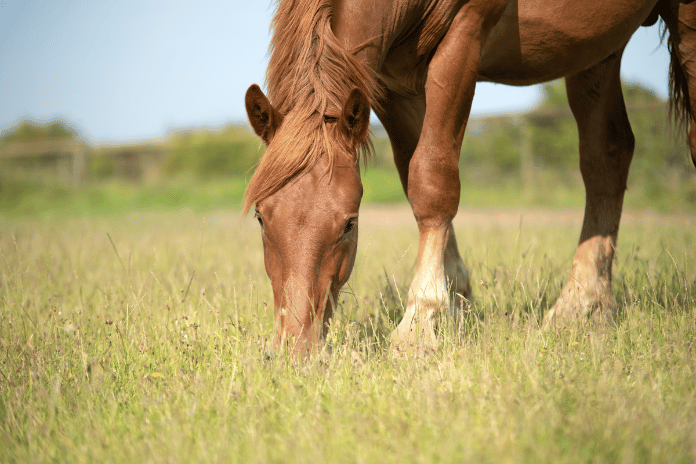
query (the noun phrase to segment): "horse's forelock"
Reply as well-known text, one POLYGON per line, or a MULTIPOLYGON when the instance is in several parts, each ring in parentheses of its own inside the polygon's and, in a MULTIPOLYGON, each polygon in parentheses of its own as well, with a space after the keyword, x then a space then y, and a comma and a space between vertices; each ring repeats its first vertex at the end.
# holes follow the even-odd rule
MULTIPOLYGON (((273 31, 267 77, 268 96, 274 107, 285 116, 282 126, 278 129, 271 143, 262 157, 245 193, 244 212, 248 211, 251 206, 276 192, 292 179, 315 166, 321 156, 327 156, 329 169, 333 169, 337 152, 329 139, 324 119, 325 115, 338 116, 352 88, 361 88, 372 105, 376 107, 381 99, 381 88, 376 73, 355 57, 355 51, 345 50, 330 30, 331 0, 280 0, 272 23, 273 31)), ((357 148, 366 156, 372 153, 372 144, 369 137, 357 148)))
POLYGON ((314 166, 319 158, 318 152, 324 148, 324 142, 319 125, 318 117, 301 118, 292 113, 284 118, 284 122, 275 134, 273 139, 262 156, 246 190, 245 194, 244 213, 254 204, 273 194, 299 174, 314 166))

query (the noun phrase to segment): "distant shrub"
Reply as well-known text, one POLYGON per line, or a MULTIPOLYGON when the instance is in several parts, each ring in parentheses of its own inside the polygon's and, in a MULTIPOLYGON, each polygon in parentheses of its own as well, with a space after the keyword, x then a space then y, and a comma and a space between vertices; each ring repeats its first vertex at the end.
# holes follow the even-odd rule
POLYGON ((242 175, 248 172, 255 164, 263 152, 261 144, 256 136, 241 128, 233 127, 218 131, 185 132, 173 134, 169 145, 170 149, 166 161, 166 171, 171 174, 190 173, 206 177, 220 175, 242 175))
POLYGON ((5 131, 0 138, 5 142, 26 142, 51 139, 73 139, 77 137, 77 131, 64 121, 53 121, 46 123, 41 123, 31 120, 23 120, 13 128, 5 131))

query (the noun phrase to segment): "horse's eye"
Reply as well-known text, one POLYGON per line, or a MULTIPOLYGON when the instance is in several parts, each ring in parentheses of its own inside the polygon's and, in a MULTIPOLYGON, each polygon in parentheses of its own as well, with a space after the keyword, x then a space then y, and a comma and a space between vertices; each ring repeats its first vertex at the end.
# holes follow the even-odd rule
POLYGON ((258 222, 262 229, 263 227, 264 229, 264 224, 259 212, 257 211, 255 211, 255 218, 256 218, 258 222))
POLYGON ((357 222, 357 218, 350 218, 346 223, 343 231, 343 235, 345 235, 349 233, 354 229, 357 222))

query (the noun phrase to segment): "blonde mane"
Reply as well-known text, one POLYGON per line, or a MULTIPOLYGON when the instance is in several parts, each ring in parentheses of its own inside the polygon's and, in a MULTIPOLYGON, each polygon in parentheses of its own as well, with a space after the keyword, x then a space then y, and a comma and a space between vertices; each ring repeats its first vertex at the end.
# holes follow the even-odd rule
MULTIPOLYGON (((272 23, 273 35, 270 47, 270 57, 266 80, 269 101, 284 116, 284 120, 262 157, 245 193, 244 212, 248 211, 253 204, 275 193, 293 178, 314 167, 320 157, 327 156, 331 170, 335 160, 335 150, 332 150, 326 126, 325 116, 339 116, 350 91, 356 87, 364 91, 373 106, 380 101, 381 89, 376 73, 354 56, 365 44, 353 50, 345 50, 331 30, 331 0, 280 0, 272 23)), ((365 156, 371 152, 371 142, 369 138, 358 147, 365 156)))

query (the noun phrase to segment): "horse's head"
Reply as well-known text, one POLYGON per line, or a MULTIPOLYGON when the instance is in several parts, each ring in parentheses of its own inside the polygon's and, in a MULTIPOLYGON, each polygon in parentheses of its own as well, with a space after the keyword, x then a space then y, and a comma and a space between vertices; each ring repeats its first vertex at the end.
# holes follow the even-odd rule
POLYGON ((358 211, 362 195, 358 152, 368 135, 370 105, 365 94, 357 89, 352 91, 336 114, 302 116, 292 111, 284 115, 274 108, 258 86, 253 85, 246 94, 246 107, 252 127, 267 145, 267 151, 259 167, 247 190, 247 209, 255 202, 255 216, 260 225, 264 249, 265 266, 273 287, 275 310, 275 345, 282 350, 287 349, 305 356, 317 348, 323 340, 341 287, 347 282, 354 264, 358 237, 358 211), (288 159, 306 160, 304 165, 293 175, 288 174, 288 159), (321 151, 313 162, 308 152, 321 151), (314 141, 308 144, 306 138, 312 136, 314 141), (295 127, 304 124, 310 128, 295 127))

